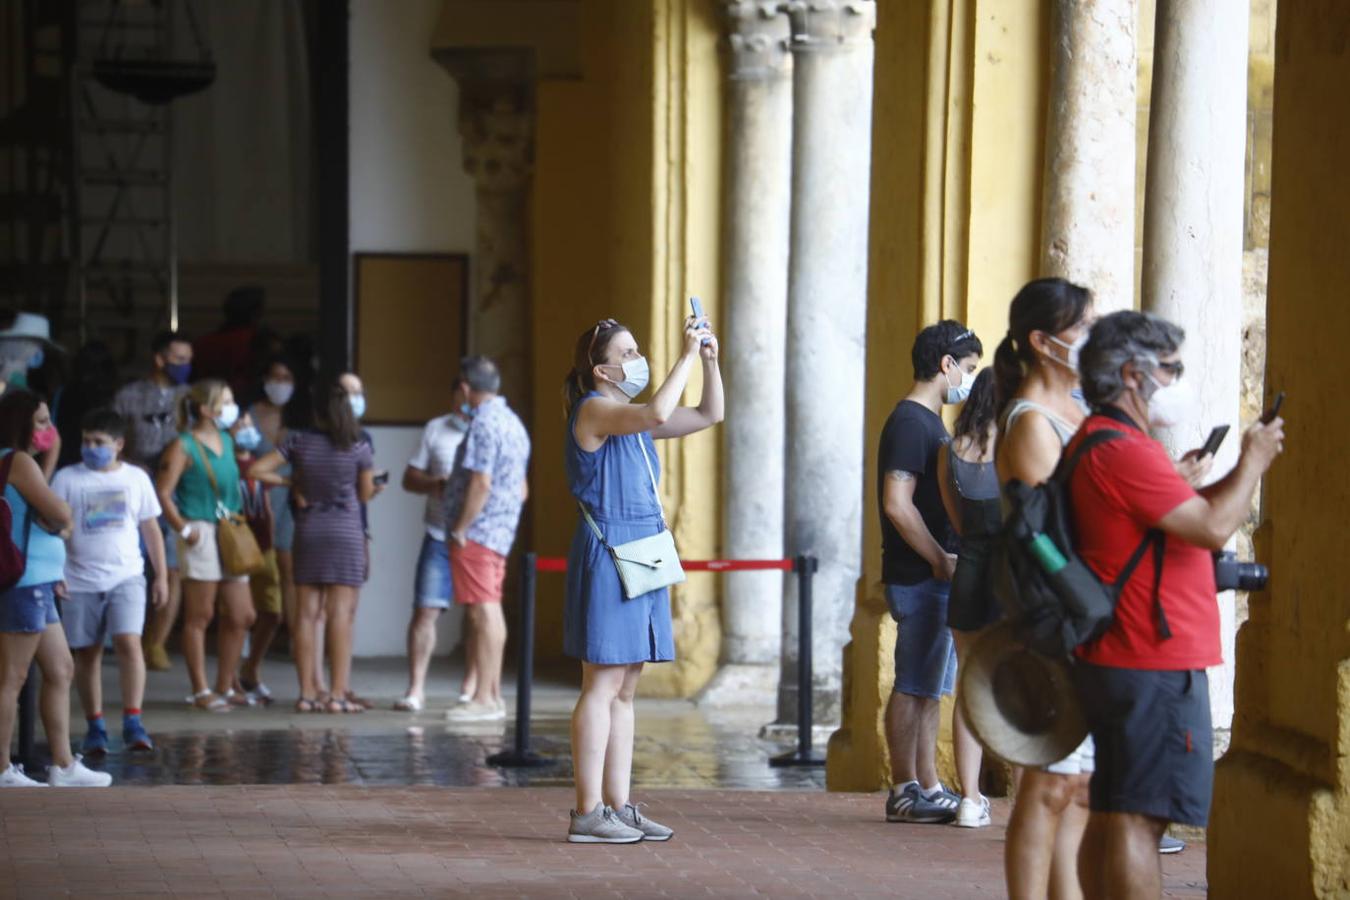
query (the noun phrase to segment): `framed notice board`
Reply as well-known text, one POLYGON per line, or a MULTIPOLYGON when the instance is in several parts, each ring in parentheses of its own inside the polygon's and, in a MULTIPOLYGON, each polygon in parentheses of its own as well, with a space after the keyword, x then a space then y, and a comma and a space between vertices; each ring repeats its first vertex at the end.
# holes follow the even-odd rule
POLYGON ((421 254, 359 253, 355 255, 355 367, 364 383, 368 407, 366 421, 375 424, 421 424, 448 411, 451 385, 467 345, 468 257, 462 254, 421 254))

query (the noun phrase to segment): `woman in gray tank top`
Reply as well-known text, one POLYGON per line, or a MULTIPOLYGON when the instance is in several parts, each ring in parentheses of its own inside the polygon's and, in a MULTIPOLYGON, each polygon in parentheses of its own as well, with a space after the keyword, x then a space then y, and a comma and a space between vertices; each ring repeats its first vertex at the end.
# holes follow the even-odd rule
MULTIPOLYGON (((1011 303, 1008 334, 996 350, 994 366, 1002 418, 995 460, 1000 483, 1016 478, 1028 484, 1041 484, 1055 471, 1065 445, 1086 416, 1075 394, 1078 384, 1077 358, 1093 320, 1091 292, 1061 279, 1039 279, 1024 286, 1011 303)), ((1087 785, 1093 766, 1093 748, 1089 737, 1071 756, 1044 768, 1023 770, 1005 844, 1007 887, 1010 897, 1081 896, 1076 867, 1078 849, 1088 817, 1087 785)))

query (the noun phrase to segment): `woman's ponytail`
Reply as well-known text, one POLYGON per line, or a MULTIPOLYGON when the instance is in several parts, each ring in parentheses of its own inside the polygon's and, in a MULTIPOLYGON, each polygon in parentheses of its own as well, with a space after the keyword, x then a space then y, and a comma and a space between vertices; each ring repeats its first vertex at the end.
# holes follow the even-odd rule
POLYGON ((1039 363, 1030 341, 1031 332, 1038 331, 1053 335, 1065 331, 1081 322, 1092 302, 1091 293, 1085 288, 1061 278, 1044 278, 1031 281, 1021 288, 1010 304, 1008 333, 996 350, 994 360, 997 402, 1001 414, 1021 386, 1026 370, 1039 363))
POLYGON ((995 381, 995 400, 997 408, 1001 413, 1020 387, 1024 376, 1021 362, 1011 332, 999 344, 996 349, 993 362, 993 370, 995 381))

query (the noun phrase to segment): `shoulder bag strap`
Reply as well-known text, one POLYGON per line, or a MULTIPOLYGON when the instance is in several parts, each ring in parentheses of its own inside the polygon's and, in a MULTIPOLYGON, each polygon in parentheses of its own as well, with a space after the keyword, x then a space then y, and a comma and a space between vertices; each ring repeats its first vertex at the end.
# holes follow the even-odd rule
POLYGON ((640 450, 642 454, 649 476, 653 490, 654 497, 664 526, 668 529, 660 496, 658 485, 650 459, 645 447, 645 442, 643 439, 643 433, 638 433, 636 436, 638 440, 640 450))
POLYGON ((613 549, 589 512, 584 503, 578 500, 578 506, 585 520, 601 544, 608 549, 613 549))

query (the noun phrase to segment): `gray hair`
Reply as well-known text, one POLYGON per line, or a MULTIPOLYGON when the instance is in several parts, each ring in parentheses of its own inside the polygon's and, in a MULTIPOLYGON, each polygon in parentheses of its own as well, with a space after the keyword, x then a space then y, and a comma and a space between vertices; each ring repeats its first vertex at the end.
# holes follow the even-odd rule
POLYGON ((1130 362, 1150 373, 1157 367, 1161 358, 1179 351, 1185 339, 1185 332, 1181 327, 1152 314, 1129 311, 1121 311, 1102 317, 1092 327, 1089 338, 1079 356, 1079 371, 1084 398, 1094 407, 1114 402, 1125 390, 1121 369, 1130 362))
POLYGON ((488 393, 496 393, 500 390, 501 382, 500 372, 496 364, 487 357, 479 355, 463 357, 460 363, 460 372, 459 379, 468 385, 471 390, 488 393))

